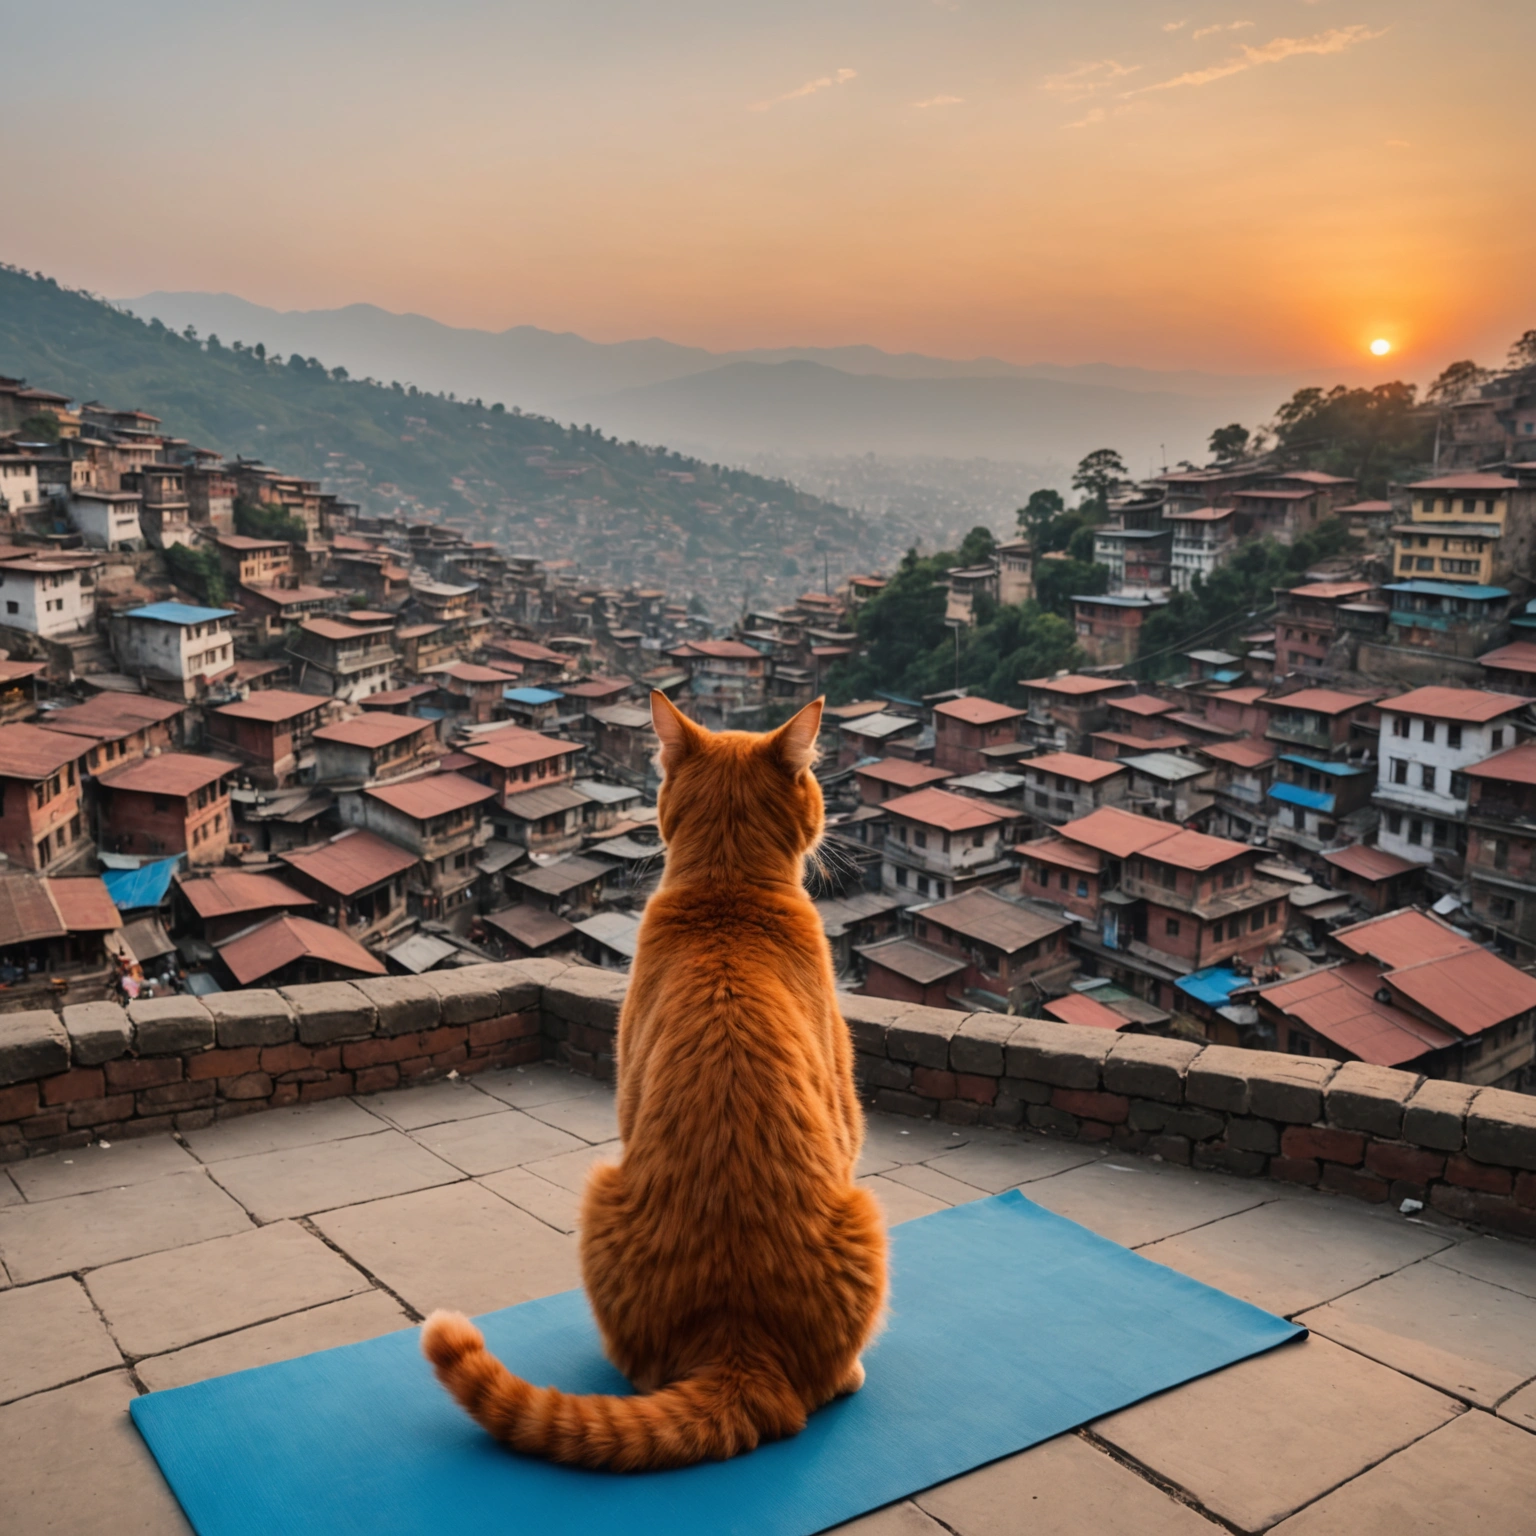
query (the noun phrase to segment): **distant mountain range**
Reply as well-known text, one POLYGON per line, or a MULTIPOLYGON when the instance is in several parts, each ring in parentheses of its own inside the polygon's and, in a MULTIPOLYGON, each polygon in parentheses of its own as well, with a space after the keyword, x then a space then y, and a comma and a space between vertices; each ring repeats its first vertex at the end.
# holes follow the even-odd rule
POLYGON ((499 333, 448 326, 418 314, 397 315, 365 303, 332 310, 278 312, 228 294, 156 292, 118 302, 136 315, 254 345, 287 355, 296 352, 352 373, 517 407, 728 462, 755 453, 866 453, 1071 462, 1094 447, 1116 446, 1135 470, 1187 457, 1201 459, 1211 430, 1227 422, 1264 420, 1305 379, 1281 376, 1230 376, 1192 371, 1163 372, 1110 365, 1019 365, 993 357, 957 360, 884 352, 874 347, 794 348, 718 353, 654 338, 607 344, 523 325, 499 333))

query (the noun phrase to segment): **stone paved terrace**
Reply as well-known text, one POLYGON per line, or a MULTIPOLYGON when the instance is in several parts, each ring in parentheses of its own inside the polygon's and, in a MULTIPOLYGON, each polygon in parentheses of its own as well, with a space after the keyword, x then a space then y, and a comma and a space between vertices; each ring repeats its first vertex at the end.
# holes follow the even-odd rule
MULTIPOLYGON (((404 1328, 438 1304, 479 1312, 578 1285, 575 1222, 586 1167, 616 1146, 612 1090, 547 1062, 378 1094, 287 1107, 182 1132, 59 1151, 8 1165, 0 1185, 0 1531, 157 1536, 188 1529, 124 1410, 134 1395, 404 1328)), ((1183 1167, 1117 1149, 1008 1130, 872 1114, 862 1174, 895 1223, 1011 1188, 1150 1257, 1308 1325, 1312 1337, 1186 1386, 852 1523, 860 1536, 1122 1533, 1181 1536, 1219 1529, 1314 1536, 1433 1532, 1526 1536, 1536 1508, 1536 1248, 1518 1238, 1481 1235, 1431 1210, 1416 1217, 1305 1187, 1183 1167)))

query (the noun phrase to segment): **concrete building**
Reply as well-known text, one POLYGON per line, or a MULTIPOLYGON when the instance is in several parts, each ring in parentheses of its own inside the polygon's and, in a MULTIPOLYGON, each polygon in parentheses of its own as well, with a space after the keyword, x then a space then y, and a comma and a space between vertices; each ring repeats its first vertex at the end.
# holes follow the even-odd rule
POLYGON ((1348 671, 1354 659, 1347 648, 1336 649, 1338 640, 1358 632, 1342 621, 1344 609, 1353 610, 1363 603, 1377 608, 1385 616, 1387 605, 1372 600, 1380 597, 1373 583, 1364 581, 1312 582, 1292 588, 1276 590, 1275 645, 1275 669, 1278 674, 1316 674, 1329 667, 1348 671))
POLYGON ((882 890, 891 895, 908 895, 917 900, 944 898, 978 886, 1003 884, 1014 870, 1005 856, 1021 818, 970 798, 931 788, 891 799, 882 806, 889 820, 882 853, 882 890))
POLYGON ((212 685, 230 676, 234 670, 234 647, 231 625, 235 610, 195 606, 176 602, 161 602, 111 616, 111 644, 120 672, 138 678, 153 691, 186 701, 200 698, 212 685))
POLYGON ((11 548, 0 557, 0 628, 51 641, 94 631, 96 626, 96 594, 101 557, 74 552, 48 551, 34 555, 11 548))
POLYGON ((1466 868, 1472 913, 1491 931, 1496 946, 1519 964, 1528 965, 1536 955, 1536 742, 1523 742, 1466 769, 1469 790, 1466 868))
POLYGON ((65 733, 84 742, 89 749, 80 767, 85 774, 94 775, 131 760, 137 760, 155 752, 169 751, 179 746, 186 707, 182 702, 152 698, 146 695, 103 692, 77 705, 46 712, 37 723, 44 729, 65 733))
POLYGON ((81 487, 69 493, 67 515, 70 525, 79 531, 87 547, 112 552, 130 552, 144 548, 144 537, 140 518, 141 500, 138 493, 130 491, 109 491, 81 487))
POLYGON ((1274 696, 1264 701, 1270 717, 1265 736, 1281 750, 1303 749, 1335 760, 1359 753, 1375 743, 1377 720, 1374 702, 1382 696, 1379 690, 1365 695, 1323 688, 1304 688, 1291 693, 1274 696))
POLYGON ((1125 803, 1130 777, 1121 763, 1064 752, 1052 752, 1029 759, 1019 765, 1018 771, 1026 782, 1025 804, 1033 820, 1050 825, 1057 825, 1088 814, 1103 805, 1125 803))
POLYGON ((1090 755, 1093 733, 1105 730, 1109 722, 1109 703, 1135 695, 1135 685, 1127 680, 1064 673, 1060 676, 1020 681, 1027 698, 1024 734, 1042 748, 1090 755))
POLYGON ((373 694, 394 688, 395 655, 391 625, 361 626, 332 618, 320 617, 303 620, 288 647, 296 683, 302 692, 329 695, 353 704, 373 694))
POLYGON ((357 717, 319 726, 314 731, 316 782, 327 785, 360 784, 398 778, 435 766, 443 754, 433 721, 371 710, 357 717))
POLYGON ((1148 616, 1167 603, 1163 596, 1123 594, 1074 595, 1072 599, 1074 624, 1079 645, 1090 665, 1110 667, 1126 665, 1135 659, 1139 651, 1142 626, 1148 616))
POLYGON ((1204 582, 1230 558, 1238 545, 1234 509, 1230 507, 1203 507, 1181 512, 1169 512, 1164 514, 1173 532, 1169 555, 1171 584, 1176 591, 1190 591, 1197 577, 1204 582))

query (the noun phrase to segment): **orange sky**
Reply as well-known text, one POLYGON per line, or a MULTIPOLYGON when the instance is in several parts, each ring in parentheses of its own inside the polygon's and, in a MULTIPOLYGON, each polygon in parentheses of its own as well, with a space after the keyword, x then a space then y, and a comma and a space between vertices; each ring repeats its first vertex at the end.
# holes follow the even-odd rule
POLYGON ((225 16, 190 0, 150 0, 136 10, 85 0, 7 22, 8 152, 0 165, 0 257, 115 296, 155 289, 222 290, 287 309, 365 301, 487 329, 529 323, 609 340, 653 334, 718 348, 867 342, 894 350, 1249 372, 1318 367, 1425 378, 1453 356, 1495 362, 1512 336, 1536 323, 1536 201, 1523 174, 1535 135, 1536 8, 1526 0, 1267 0, 1255 5, 1108 3, 1024 7, 1012 0, 833 0, 508 3, 275 0, 225 16), (1376 335, 1397 349, 1379 364, 1365 350, 1376 335))

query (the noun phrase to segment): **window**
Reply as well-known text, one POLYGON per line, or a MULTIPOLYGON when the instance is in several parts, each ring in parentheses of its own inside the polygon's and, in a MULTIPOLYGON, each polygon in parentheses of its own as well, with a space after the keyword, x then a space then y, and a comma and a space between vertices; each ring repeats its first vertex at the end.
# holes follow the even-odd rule
POLYGON ((1089 893, 1088 881, 1084 878, 1080 877, 1077 882, 1076 889, 1076 896, 1079 898, 1086 898, 1089 893))
POLYGON ((1236 882, 1236 870, 1230 868, 1222 872, 1222 888, 1232 888, 1236 882))
POLYGON ((1307 1036, 1291 1028, 1288 1032, 1287 1050, 1290 1054, 1305 1056, 1311 1054, 1311 1041, 1307 1036))
POLYGON ((1408 842, 1414 845, 1422 845, 1424 838, 1424 822, 1416 817, 1409 821, 1407 838, 1408 842))
POLYGON ((1450 793, 1453 798, 1465 800, 1468 794, 1467 779, 1465 774, 1453 771, 1450 776, 1450 793))
POLYGON ((983 829, 979 829, 973 833, 972 842, 972 846, 979 848, 984 846, 985 840, 985 833, 983 829))
POLYGON ((1224 926, 1220 921, 1212 925, 1211 935, 1213 943, 1219 943, 1223 941, 1224 935, 1224 926))
POLYGON ((1408 762, 1404 759, 1391 759, 1391 777, 1394 784, 1406 784, 1408 780, 1408 762))
POLYGON ((912 836, 912 842, 915 847, 920 848, 926 848, 927 844, 927 836, 926 832, 919 830, 914 830, 912 836))
POLYGON ((1059 870, 1059 888, 1066 891, 1069 887, 1069 872, 1065 869, 1059 870))
POLYGON ((1438 820, 1433 822, 1433 841, 1438 846, 1448 846, 1452 840, 1452 824, 1438 820))
POLYGON ((1447 728, 1447 746, 1453 749, 1459 749, 1462 745, 1462 727, 1457 724, 1450 724, 1447 728))
POLYGON ((1490 742, 1490 747, 1492 751, 1497 752, 1503 748, 1504 740, 1504 730, 1501 728, 1497 728, 1491 731, 1490 742))
POLYGON ((1180 921, 1171 917, 1165 920, 1165 934, 1169 937, 1177 937, 1180 933, 1180 921))
POLYGON ((1432 764, 1420 764, 1421 786, 1426 790, 1435 791, 1437 786, 1437 770, 1432 764))
POLYGON ((1402 817, 1400 813, 1394 812, 1388 812, 1385 819, 1387 829, 1390 835, 1397 836, 1401 834, 1402 828, 1402 817))
POLYGON ((1433 743, 1436 739, 1436 722, 1424 719, 1421 723, 1421 735, 1424 742, 1433 743))
POLYGON ((1279 914, 1279 903, 1271 903, 1267 909, 1267 920, 1269 924, 1273 924, 1278 920, 1279 914))
POLYGON ((6 606, 6 612, 9 614, 15 614, 19 613, 19 604, 15 601, 7 601, 6 606))
POLYGON ((1409 722, 1406 716, 1394 716, 1392 723, 1392 733, 1395 737, 1406 738, 1409 733, 1409 722))
POLYGON ((1051 798, 1048 793, 1040 792, 1036 792, 1034 799, 1037 807, 1044 809, 1049 809, 1051 798))
POLYGON ((905 868, 898 866, 895 870, 895 881, 897 885, 905 887, 908 883, 908 872, 905 868))

